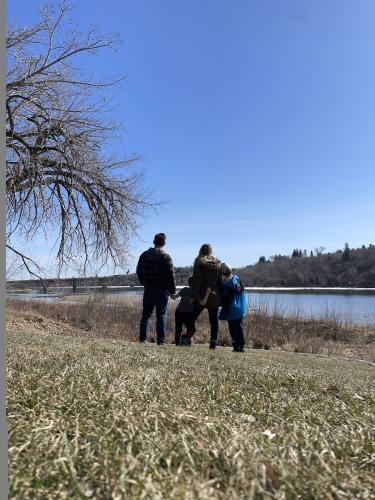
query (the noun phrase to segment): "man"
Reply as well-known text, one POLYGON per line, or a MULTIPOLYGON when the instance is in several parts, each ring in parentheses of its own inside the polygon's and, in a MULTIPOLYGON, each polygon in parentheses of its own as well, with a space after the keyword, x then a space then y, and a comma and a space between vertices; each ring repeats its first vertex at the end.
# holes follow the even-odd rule
POLYGON ((153 242, 154 246, 142 253, 139 259, 136 271, 139 281, 144 287, 142 318, 140 324, 140 343, 147 343, 149 324, 154 308, 156 308, 156 322, 157 344, 163 346, 166 332, 167 312, 167 307, 169 294, 174 294, 176 291, 174 269, 172 259, 163 249, 166 242, 166 236, 163 232, 155 235, 153 242))

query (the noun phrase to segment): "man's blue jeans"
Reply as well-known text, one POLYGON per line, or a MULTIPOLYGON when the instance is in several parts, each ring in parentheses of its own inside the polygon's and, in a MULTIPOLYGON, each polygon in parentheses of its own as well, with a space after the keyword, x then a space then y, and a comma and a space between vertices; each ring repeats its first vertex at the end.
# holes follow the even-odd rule
POLYGON ((140 342, 146 341, 148 337, 149 323, 155 307, 156 309, 156 322, 157 344, 163 344, 165 338, 167 318, 168 292, 164 289, 153 287, 145 287, 143 298, 143 307, 142 316, 140 324, 140 342))

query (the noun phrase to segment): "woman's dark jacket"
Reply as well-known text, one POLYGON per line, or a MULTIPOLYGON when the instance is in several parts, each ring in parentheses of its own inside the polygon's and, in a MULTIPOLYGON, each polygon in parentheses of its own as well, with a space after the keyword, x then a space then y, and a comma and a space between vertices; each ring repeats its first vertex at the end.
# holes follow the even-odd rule
POLYGON ((220 290, 222 283, 220 268, 220 262, 215 256, 200 256, 195 259, 193 270, 193 284, 192 286, 194 295, 203 298, 206 292, 207 287, 211 287, 211 292, 209 296, 205 307, 208 309, 219 307, 222 305, 220 294, 220 290))

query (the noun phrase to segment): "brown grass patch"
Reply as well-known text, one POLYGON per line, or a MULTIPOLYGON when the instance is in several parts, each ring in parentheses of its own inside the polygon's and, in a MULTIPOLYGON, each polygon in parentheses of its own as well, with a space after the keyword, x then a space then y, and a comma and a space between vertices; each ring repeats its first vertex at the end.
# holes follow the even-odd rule
MULTIPOLYGON (((48 331, 60 334, 90 336, 131 341, 138 341, 141 312, 141 297, 109 297, 103 294, 80 296, 79 303, 70 303, 69 300, 50 303, 40 300, 8 300, 8 309, 11 319, 11 328, 20 331, 48 331)), ((283 350, 364 359, 375 362, 375 329, 370 327, 360 327, 340 323, 334 316, 324 319, 305 319, 298 316, 286 317, 276 310, 272 313, 262 310, 257 310, 248 315, 245 322, 245 336, 247 346, 259 349, 283 350)), ((205 310, 197 320, 197 332, 194 337, 194 343, 209 343, 210 329, 207 312, 205 310)), ((219 326, 219 346, 231 346, 231 340, 226 322, 220 321, 219 326)), ((173 342, 175 303, 170 303, 169 308, 167 326, 167 342, 173 342)), ((155 324, 153 320, 150 327, 150 342, 156 339, 155 324)))

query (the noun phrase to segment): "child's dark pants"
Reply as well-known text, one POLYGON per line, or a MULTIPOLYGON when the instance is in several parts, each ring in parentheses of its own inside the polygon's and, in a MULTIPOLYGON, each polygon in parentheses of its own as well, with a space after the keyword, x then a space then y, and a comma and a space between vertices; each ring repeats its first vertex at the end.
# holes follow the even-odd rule
POLYGON ((243 322, 244 318, 243 317, 235 320, 228 320, 229 329, 231 337, 232 337, 233 345, 235 347, 243 348, 244 346, 244 341, 243 322))
POLYGON ((181 335, 184 325, 186 326, 186 335, 191 338, 196 331, 195 324, 195 317, 193 313, 189 313, 176 310, 175 313, 175 342, 178 346, 180 339, 181 335))

